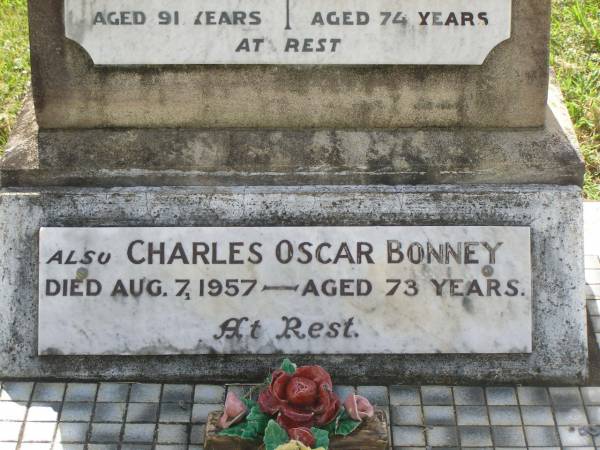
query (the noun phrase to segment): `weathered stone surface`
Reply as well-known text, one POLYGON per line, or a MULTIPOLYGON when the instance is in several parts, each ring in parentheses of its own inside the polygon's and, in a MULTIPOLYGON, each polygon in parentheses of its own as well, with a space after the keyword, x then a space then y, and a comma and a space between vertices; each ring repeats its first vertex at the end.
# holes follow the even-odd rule
POLYGON ((353 383, 394 381, 441 383, 447 381, 466 383, 484 380, 493 383, 530 381, 576 383, 587 375, 587 346, 584 310, 581 205, 581 189, 573 187, 529 186, 477 186, 310 187, 162 188, 85 189, 78 188, 8 189, 0 193, 0 214, 4 219, 0 224, 0 316, 0 375, 14 377, 165 379, 181 380, 259 380, 270 367, 275 367, 282 356, 228 355, 136 357, 37 357, 37 287, 38 230, 42 226, 171 226, 412 225, 495 225, 531 227, 533 314, 533 353, 517 355, 364 355, 358 365, 353 356, 295 356, 298 363, 319 363, 328 367, 339 382, 351 379, 353 383))
POLYGON ((478 130, 461 128, 437 129, 371 130, 204 130, 184 129, 38 130, 31 102, 27 102, 0 163, 0 184, 4 186, 32 186, 55 185, 88 186, 184 185, 359 184, 503 184, 535 184, 582 185, 584 167, 569 117, 556 86, 551 85, 545 128, 536 129, 478 130))
POLYGON ((384 128, 431 126, 531 127, 543 125, 548 75, 548 47, 550 0, 513 0, 512 37, 495 48, 482 66, 303 66, 174 66, 170 67, 148 66, 111 67, 93 65, 91 59, 80 46, 65 37, 63 18, 63 0, 29 0, 32 62, 32 84, 40 128, 158 127, 365 128, 371 127, 384 128))

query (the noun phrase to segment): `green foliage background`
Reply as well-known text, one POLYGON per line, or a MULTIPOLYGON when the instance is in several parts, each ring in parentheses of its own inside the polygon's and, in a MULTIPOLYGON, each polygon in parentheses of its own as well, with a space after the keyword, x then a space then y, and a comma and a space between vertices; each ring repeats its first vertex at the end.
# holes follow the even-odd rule
POLYGON ((572 119, 575 125, 583 155, 586 161, 587 169, 584 189, 587 197, 591 199, 600 200, 600 0, 553 0, 553 9, 551 47, 551 63, 554 69, 572 119))
MULTIPOLYGON (((584 190, 587 198, 600 200, 600 0, 553 0, 552 36, 551 61, 577 131, 587 168, 584 190)), ((27 0, 0 0, 0 154, 4 147, 29 82, 29 66, 27 8, 27 0)))
POLYGON ((0 153, 5 146, 10 128, 14 122, 29 82, 29 63, 27 9, 27 0, 0 0, 0 153))

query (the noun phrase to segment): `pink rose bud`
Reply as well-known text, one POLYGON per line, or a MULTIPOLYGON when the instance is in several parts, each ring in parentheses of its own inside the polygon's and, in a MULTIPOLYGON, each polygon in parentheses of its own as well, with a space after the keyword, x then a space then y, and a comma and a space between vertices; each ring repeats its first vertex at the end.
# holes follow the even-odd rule
POLYGON ((228 392, 226 399, 224 408, 224 412, 219 421, 219 426, 223 429, 229 428, 230 426, 239 422, 244 418, 247 413, 247 408, 243 402, 239 400, 237 396, 232 392, 228 392))
POLYGON ((364 397, 359 395, 352 394, 349 395, 344 404, 344 406, 349 416, 354 420, 361 421, 365 418, 373 417, 374 413, 374 409, 369 400, 364 397))

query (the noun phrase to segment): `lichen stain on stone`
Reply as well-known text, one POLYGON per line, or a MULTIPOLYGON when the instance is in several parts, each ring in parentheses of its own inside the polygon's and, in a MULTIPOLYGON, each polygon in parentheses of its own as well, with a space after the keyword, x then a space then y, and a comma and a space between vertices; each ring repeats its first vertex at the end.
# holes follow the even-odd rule
POLYGON ((62 351, 57 348, 51 347, 47 347, 43 352, 41 356, 63 356, 64 354, 62 351))
POLYGON ((466 311, 470 314, 473 314, 474 312, 474 307, 472 299, 466 296, 464 296, 462 301, 462 305, 465 310, 466 311))

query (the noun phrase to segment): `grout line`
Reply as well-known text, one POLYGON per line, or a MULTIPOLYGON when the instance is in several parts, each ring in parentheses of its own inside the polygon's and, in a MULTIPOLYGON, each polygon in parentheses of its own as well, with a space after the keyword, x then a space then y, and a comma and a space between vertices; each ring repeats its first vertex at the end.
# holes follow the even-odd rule
POLYGON ((455 400, 454 390, 454 386, 449 386, 452 400, 452 408, 455 422, 454 429, 455 427, 456 437, 456 441, 460 449, 462 446, 459 427, 458 426, 457 408, 455 400))
POLYGON ((128 383, 128 388, 126 397, 125 402, 125 408, 124 413, 122 417, 122 421, 121 428, 119 435, 119 442, 117 445, 117 450, 121 450, 125 431, 125 427, 127 422, 128 411, 130 403, 131 393, 133 387, 133 383, 128 383))
MULTIPOLYGON (((387 398, 388 402, 387 409, 387 428, 388 436, 389 448, 393 448, 392 425, 392 405, 391 401, 390 386, 392 385, 386 385, 387 398)), ((345 400, 340 399, 341 403, 345 400)))
POLYGON ((191 383, 192 387, 191 397, 189 405, 190 410, 187 422, 187 424, 185 424, 186 428, 187 438, 187 444, 188 448, 191 444, 192 417, 194 402, 195 398, 196 384, 191 383))
POLYGON ((416 387, 419 398, 423 424, 421 428, 426 446, 428 446, 427 427, 425 413, 424 409, 423 396, 421 389, 421 385, 417 386, 415 386, 415 389, 416 387))
POLYGON ((487 387, 483 387, 484 395, 484 399, 486 406, 486 410, 488 414, 489 426, 490 435, 490 439, 492 443, 492 448, 495 448, 494 441, 494 436, 492 431, 493 429, 492 427, 491 416, 489 413, 489 407, 487 387))
MULTIPOLYGON (((591 427, 592 425, 590 418, 584 398, 583 393, 581 390, 581 386, 578 386, 577 388, 581 398, 582 402, 582 406, 587 423, 588 426, 591 427)), ((587 433, 586 433, 590 438, 592 442, 592 446, 596 446, 596 441, 595 437, 597 437, 587 433)), ((588 428, 588 430, 591 429, 591 428, 588 428)))
POLYGON ((191 440, 191 435, 193 426, 192 425, 192 419, 193 409, 195 402, 195 396, 196 392, 197 384, 193 384, 192 395, 190 406, 190 416, 189 420, 187 424, 187 446, 188 448, 192 445, 191 440))
POLYGON ((29 410, 33 401, 35 390, 38 382, 33 382, 31 391, 27 405, 26 413, 24 417, 22 422, 20 431, 17 440, 16 446, 16 450, 20 450, 22 442, 24 435, 25 427, 29 413, 29 410))
MULTIPOLYGON (((86 434, 86 442, 84 443, 86 450, 88 447, 89 441, 91 440, 92 426, 95 416, 97 404, 97 401, 99 393, 99 383, 96 383, 96 390, 93 403, 92 409, 92 413, 90 416, 88 426, 88 430, 86 434)), ((67 390, 68 384, 65 388, 65 393, 67 390)))
POLYGON ((489 405, 487 399, 487 391, 484 386, 483 388, 482 386, 483 393, 483 397, 485 406, 486 415, 487 413, 488 423, 489 429, 491 434, 492 446, 493 448, 494 441, 493 434, 492 430, 493 430, 492 426, 491 415, 489 409, 489 405))
MULTIPOLYGON (((158 409, 154 431, 153 440, 151 448, 154 450, 156 447, 158 443, 158 435, 160 419, 162 410, 163 402, 163 397, 165 384, 161 383, 159 402, 158 409)), ((191 417, 190 415, 190 419, 191 421, 191 417)))
MULTIPOLYGON (((520 417, 521 425, 521 429, 523 434, 525 445, 528 449, 529 447, 528 439, 526 433, 524 420, 521 401, 518 389, 518 386, 515 386, 515 391, 517 400, 517 404, 520 417)), ((521 386, 524 388, 531 387, 529 386, 521 386)))
POLYGON ((65 387, 59 409, 57 418, 55 422, 56 426, 53 435, 50 448, 54 449, 59 429, 59 425, 61 421, 62 417, 62 414, 65 404, 66 397, 68 385, 70 383, 65 383, 65 387))
POLYGON ((554 426, 555 432, 558 438, 559 447, 562 449, 564 447, 562 443, 562 439, 559 430, 555 412, 555 405, 556 407, 554 400, 551 395, 549 388, 545 388, 547 389, 550 405, 552 417, 554 422, 554 426))

